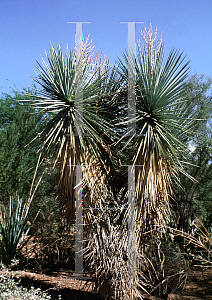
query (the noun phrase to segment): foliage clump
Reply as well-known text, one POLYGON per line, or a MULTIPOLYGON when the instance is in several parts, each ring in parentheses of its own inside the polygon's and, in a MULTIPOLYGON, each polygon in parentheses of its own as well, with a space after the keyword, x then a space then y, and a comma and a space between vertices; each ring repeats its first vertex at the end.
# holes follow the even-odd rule
MULTIPOLYGON (((47 292, 42 292, 40 288, 35 289, 32 285, 28 290, 27 288, 23 288, 20 284, 20 280, 21 272, 19 275, 15 275, 12 273, 10 268, 6 268, 1 262, 0 267, 0 300, 10 300, 14 299, 19 300, 44 300, 51 299, 51 296, 46 293, 47 292)), ((12 267, 17 264, 17 263, 18 262, 13 260, 11 266, 9 267, 12 267)))

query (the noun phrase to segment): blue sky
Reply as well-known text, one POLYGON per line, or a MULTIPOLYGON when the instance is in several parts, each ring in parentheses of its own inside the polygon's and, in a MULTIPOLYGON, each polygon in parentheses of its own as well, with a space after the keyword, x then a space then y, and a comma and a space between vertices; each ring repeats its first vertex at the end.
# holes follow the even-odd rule
POLYGON ((10 93, 10 88, 15 84, 19 90, 32 84, 32 80, 29 76, 35 76, 35 60, 41 61, 41 56, 45 57, 45 50, 49 49, 51 43, 60 43, 65 52, 67 43, 70 48, 74 48, 75 34, 75 25, 66 22, 83 21, 91 21, 92 23, 83 25, 84 37, 89 34, 95 45, 95 52, 103 51, 107 54, 112 64, 116 55, 121 56, 122 51, 127 48, 127 24, 120 24, 120 22, 135 21, 143 21, 144 24, 136 24, 136 37, 139 38, 144 25, 148 27, 151 21, 154 30, 157 25, 159 35, 162 31, 165 44, 165 51, 167 55, 173 47, 184 52, 186 59, 191 61, 191 74, 197 73, 212 77, 212 0, 206 0, 112 0, 105 1, 91 0, 87 1, 81 0, 0 0, 0 92, 10 93))

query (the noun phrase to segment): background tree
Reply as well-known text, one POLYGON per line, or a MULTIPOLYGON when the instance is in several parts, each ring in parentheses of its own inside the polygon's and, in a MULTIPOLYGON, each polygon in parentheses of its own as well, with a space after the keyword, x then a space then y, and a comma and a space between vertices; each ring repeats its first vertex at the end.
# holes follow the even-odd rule
MULTIPOLYGON (((24 101, 26 98, 25 93, 30 91, 25 89, 22 93, 14 90, 12 95, 7 94, 3 94, 0 100, 0 108, 1 112, 0 125, 0 133, 1 137, 0 142, 0 202, 3 202, 7 205, 9 205, 9 198, 13 195, 20 196, 24 201, 28 198, 31 185, 39 155, 39 145, 35 144, 30 144, 31 140, 36 136, 38 132, 46 123, 49 117, 48 114, 43 115, 37 110, 24 101)), ((55 173, 44 174, 43 180, 38 188, 32 204, 32 209, 35 215, 39 207, 43 205, 47 200, 51 198, 51 203, 54 207, 54 189, 55 173)), ((44 166, 39 168, 37 173, 36 182, 42 174, 44 166)))
POLYGON ((0 189, 2 197, 7 197, 11 194, 17 193, 26 196, 29 191, 35 168, 38 156, 36 152, 38 149, 31 147, 26 148, 26 146, 36 134, 41 124, 45 122, 44 118, 38 114, 27 104, 23 102, 24 96, 14 90, 14 95, 3 94, 3 96, 0 100, 0 107, 1 111, 0 126, 1 139, 0 146, 0 164, 1 178, 0 189))
POLYGON ((211 157, 212 149, 212 139, 211 118, 212 108, 211 103, 212 99, 211 94, 211 90, 212 80, 202 75, 203 76, 192 75, 189 80, 187 87, 187 98, 191 105, 195 107, 198 120, 195 123, 192 136, 182 139, 183 143, 186 143, 188 148, 190 148, 190 154, 188 157, 188 172, 194 176, 197 180, 197 182, 193 182, 189 180, 183 175, 180 177, 182 189, 176 190, 176 198, 177 202, 173 202, 173 212, 175 212, 175 223, 179 229, 186 231, 190 228, 192 221, 197 217, 201 217, 206 223, 208 228, 211 226, 212 218, 212 187, 211 183, 212 173, 211 157))

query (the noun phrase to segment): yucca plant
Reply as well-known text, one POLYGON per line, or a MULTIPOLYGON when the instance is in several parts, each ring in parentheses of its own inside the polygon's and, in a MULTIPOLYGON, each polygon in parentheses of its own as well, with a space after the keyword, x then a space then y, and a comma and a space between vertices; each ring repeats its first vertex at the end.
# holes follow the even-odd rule
POLYGON ((42 87, 36 90, 36 96, 32 95, 32 104, 44 111, 53 112, 52 118, 43 130, 35 139, 42 145, 43 157, 47 157, 51 153, 54 167, 58 164, 59 172, 58 191, 61 191, 67 202, 68 214, 69 220, 73 216, 75 208, 75 165, 84 164, 86 158, 94 166, 96 162, 100 163, 102 167, 109 172, 113 165, 111 158, 112 150, 109 146, 114 140, 114 134, 108 120, 108 115, 112 119, 112 109, 109 114, 107 110, 110 102, 111 109, 113 105, 114 100, 117 96, 117 88, 119 81, 115 81, 115 69, 110 70, 108 62, 101 57, 93 61, 91 53, 93 46, 87 39, 85 43, 81 45, 80 51, 74 50, 69 53, 68 48, 64 56, 60 46, 52 46, 47 54, 47 62, 43 60, 43 65, 37 63, 38 75, 34 80, 42 87))
MULTIPOLYGON (((193 110, 186 98, 185 81, 189 71, 188 62, 184 63, 184 58, 182 53, 172 50, 164 63, 164 45, 162 40, 156 41, 156 33, 153 35, 151 24, 148 32, 145 28, 143 35, 145 42, 143 47, 140 42, 139 44, 137 57, 130 58, 124 53, 124 59, 126 64, 134 64, 136 76, 135 90, 136 98, 136 132, 129 137, 129 133, 124 126, 128 121, 119 122, 125 132, 120 140, 123 144, 123 150, 130 155, 126 155, 127 160, 125 164, 137 164, 136 171, 137 218, 137 223, 139 235, 143 232, 153 229, 155 225, 165 225, 170 213, 169 196, 173 197, 172 186, 173 183, 180 184, 179 175, 181 172, 191 178, 186 172, 183 161, 184 155, 187 150, 185 145, 180 141, 179 137, 184 136, 188 136, 191 132, 194 121, 193 110)), ((127 69, 125 64, 119 59, 120 73, 124 78, 127 78, 127 69)))
MULTIPOLYGON (((143 242, 147 230, 155 234, 151 235, 152 242, 161 238, 161 232, 165 233, 165 226, 170 213, 169 197, 173 197, 172 184, 180 185, 179 176, 180 171, 192 179, 186 172, 183 162, 187 149, 179 140, 180 135, 187 136, 191 132, 194 119, 192 107, 186 100, 185 85, 185 80, 189 70, 188 63, 183 64, 183 56, 176 51, 172 50, 165 63, 163 63, 163 42, 156 44, 150 27, 149 31, 144 37, 147 42, 143 49, 140 45, 137 58, 124 55, 125 63, 120 60, 118 71, 125 85, 120 92, 120 98, 126 101, 126 89, 128 81, 128 67, 131 63, 135 64, 136 80, 135 88, 136 98, 136 132, 129 137, 129 133, 126 129, 126 125, 134 120, 124 120, 117 125, 121 125, 119 132, 122 136, 116 144, 120 150, 120 157, 125 165, 137 164, 136 171, 136 186, 137 204, 136 227, 136 264, 137 268, 135 278, 131 283, 126 272, 126 264, 124 255, 127 251, 127 245, 125 241, 127 236, 127 228, 126 224, 127 212, 119 216, 122 226, 117 226, 117 213, 105 212, 101 209, 90 214, 92 229, 87 250, 89 252, 88 256, 92 261, 92 266, 96 263, 96 272, 94 276, 98 293, 102 298, 127 299, 142 299, 142 294, 158 291, 170 288, 170 277, 165 278, 164 271, 157 270, 152 261, 146 255, 143 242), (142 267, 146 266, 147 275, 143 272, 142 267)), ((115 116, 126 118, 127 106, 122 102, 119 107, 121 112, 115 116)), ((187 278, 181 271, 172 275, 178 277, 181 283, 187 278)), ((119 208, 127 204, 126 199, 118 202, 119 208)), ((126 167, 120 175, 126 175, 126 167)), ((159 260, 161 254, 158 249, 159 260)), ((106 199, 102 202, 107 203, 106 199)))
MULTIPOLYGON (((32 104, 44 111, 53 111, 52 118, 42 132, 36 138, 42 146, 43 157, 51 155, 55 166, 59 161, 59 188, 63 193, 68 205, 68 217, 72 217, 75 209, 75 165, 84 163, 83 172, 84 185, 83 190, 84 206, 87 210, 84 219, 86 224, 90 224, 87 233, 89 239, 87 253, 90 258, 97 289, 102 298, 111 297, 115 299, 130 299, 138 297, 142 298, 138 290, 146 287, 140 283, 130 282, 124 274, 127 269, 127 264, 125 255, 127 244, 127 212, 123 212, 123 205, 127 205, 126 198, 117 202, 117 208, 122 207, 120 213, 114 214, 112 210, 104 211, 110 207, 114 208, 116 198, 111 188, 111 174, 115 178, 119 159, 126 164, 130 165, 135 164, 141 166, 136 168, 137 222, 137 237, 136 248, 139 254, 142 249, 142 235, 147 230, 152 230, 156 224, 164 227, 170 211, 169 202, 169 197, 172 193, 172 185, 174 181, 179 184, 178 172, 187 174, 182 161, 185 147, 179 140, 179 135, 187 135, 191 129, 193 120, 192 109, 186 101, 184 89, 184 81, 189 71, 188 63, 183 63, 183 56, 176 51, 172 51, 163 65, 163 42, 156 49, 150 33, 148 43, 138 51, 138 57, 130 59, 125 55, 125 63, 119 61, 119 68, 110 70, 107 63, 103 63, 101 58, 94 67, 91 57, 91 44, 87 43, 81 45, 80 53, 75 50, 63 56, 60 46, 51 46, 47 56, 48 63, 43 60, 43 66, 38 63, 37 68, 39 73, 35 80, 41 87, 32 98, 32 104), (137 133, 129 138, 125 125, 135 120, 123 120, 120 127, 115 127, 114 123, 127 116, 127 97, 128 71, 127 66, 132 62, 136 73, 136 121, 137 133), (122 151, 114 151, 114 145, 122 151), (120 251, 121 257, 113 253, 120 251), (117 141, 118 134, 123 136, 117 141), (85 187, 89 192, 85 196, 85 187)), ((126 169, 118 174, 122 178, 126 178, 126 169)), ((128 184, 121 180, 122 187, 128 184)))
POLYGON ((110 178, 115 172, 114 165, 118 160, 115 152, 111 145, 116 139, 114 121, 117 117, 117 108, 120 101, 120 91, 122 87, 122 82, 117 73, 115 68, 110 68, 107 60, 102 58, 93 60, 91 58, 91 45, 86 41, 81 47, 80 53, 75 49, 64 55, 60 46, 51 46, 50 51, 46 53, 48 62, 43 61, 43 66, 38 63, 37 68, 39 72, 38 76, 34 79, 42 88, 36 91, 36 97, 32 94, 32 105, 47 111, 53 111, 52 118, 45 128, 35 139, 40 143, 43 155, 43 157, 52 157, 54 166, 58 166, 59 172, 58 191, 62 192, 67 204, 69 221, 75 212, 75 166, 82 163, 83 177, 83 206, 89 209, 85 211, 84 221, 88 226, 84 229, 89 237, 94 236, 96 231, 92 231, 93 210, 91 208, 106 207, 107 201, 110 201, 110 206, 114 206, 110 183, 110 178))

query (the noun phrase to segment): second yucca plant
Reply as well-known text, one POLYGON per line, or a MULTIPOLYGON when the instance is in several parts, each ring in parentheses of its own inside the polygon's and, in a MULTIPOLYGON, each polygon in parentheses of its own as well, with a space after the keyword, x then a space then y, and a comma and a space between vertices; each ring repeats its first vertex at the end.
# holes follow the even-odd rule
POLYGON ((180 185, 179 174, 182 173, 191 178, 186 172, 185 165, 183 161, 187 152, 186 146, 181 142, 181 137, 186 138, 191 132, 194 121, 194 111, 190 106, 186 98, 185 80, 189 71, 188 62, 184 63, 184 58, 182 53, 172 50, 164 62, 164 45, 162 40, 156 41, 156 32, 153 34, 151 25, 147 32, 146 28, 142 34, 145 42, 144 45, 139 44, 137 56, 131 59, 124 53, 124 62, 119 61, 120 67, 119 72, 123 78, 127 79, 128 73, 127 65, 133 63, 135 66, 135 73, 136 79, 135 88, 136 110, 136 133, 129 135, 124 126, 129 122, 133 122, 133 120, 124 120, 119 123, 125 133, 120 140, 123 150, 126 154, 126 158, 125 164, 129 165, 136 164, 136 170, 137 221, 139 240, 141 237, 141 233, 149 230, 153 230, 157 225, 165 226, 171 212, 169 202, 170 196, 174 197, 172 190, 172 184, 180 185))

